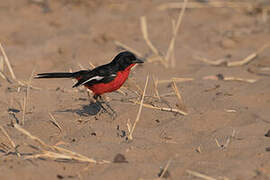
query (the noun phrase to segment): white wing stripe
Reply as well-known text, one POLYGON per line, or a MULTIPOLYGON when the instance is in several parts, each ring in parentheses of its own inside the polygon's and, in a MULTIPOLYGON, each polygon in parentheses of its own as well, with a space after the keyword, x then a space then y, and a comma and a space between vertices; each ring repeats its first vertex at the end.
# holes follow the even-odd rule
POLYGON ((98 81, 104 78, 105 77, 99 76, 95 76, 82 83, 82 85, 93 80, 97 80, 98 81))

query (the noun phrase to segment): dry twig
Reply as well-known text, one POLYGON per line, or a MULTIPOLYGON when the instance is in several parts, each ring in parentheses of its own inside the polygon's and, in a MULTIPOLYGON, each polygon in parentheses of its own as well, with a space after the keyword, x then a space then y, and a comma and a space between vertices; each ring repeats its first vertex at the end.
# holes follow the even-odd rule
POLYGON ((62 128, 61 127, 52 114, 50 112, 48 113, 50 117, 50 122, 52 122, 60 131, 61 132, 62 132, 62 128))
POLYGON ((195 79, 193 78, 186 78, 174 77, 168 80, 160 80, 159 79, 158 84, 168 83, 172 83, 173 81, 177 83, 180 82, 185 82, 192 81, 195 79))
POLYGON ((140 104, 139 110, 135 121, 129 134, 128 139, 131 140, 134 138, 132 136, 137 123, 139 122, 140 117, 143 105, 143 102, 147 86, 148 85, 149 75, 147 75, 146 81, 144 89, 142 96, 142 98, 140 104))
POLYGON ((203 174, 201 173, 189 170, 186 170, 187 173, 199 178, 206 180, 217 180, 217 179, 203 174))
POLYGON ((205 63, 215 66, 220 66, 224 65, 228 67, 231 67, 242 66, 251 62, 252 61, 261 53, 267 48, 270 46, 270 43, 267 43, 264 45, 256 51, 250 54, 246 57, 243 59, 238 61, 228 62, 227 60, 223 59, 214 61, 210 60, 207 59, 202 57, 197 57, 196 55, 195 59, 202 61, 205 63))
POLYGON ((19 157, 21 157, 21 155, 18 151, 17 153, 16 147, 16 144, 14 142, 10 137, 6 131, 1 125, 0 128, 1 130, 8 140, 10 144, 15 151, 16 155, 19 157))
MULTIPOLYGON (((192 2, 188 3, 189 4, 185 7, 189 9, 194 8, 245 8, 250 9, 255 5, 254 3, 240 2, 224 2, 222 1, 220 2, 211 1, 207 3, 192 2)), ((184 8, 184 3, 182 2, 170 2, 172 3, 167 3, 163 4, 158 7, 159 10, 174 9, 184 8)))
MULTIPOLYGON (((97 161, 91 158, 89 158, 80 154, 77 153, 60 147, 47 145, 47 144, 37 137, 32 135, 32 134, 24 129, 19 125, 18 124, 14 124, 14 127, 23 134, 30 138, 31 139, 37 142, 43 149, 41 149, 41 153, 39 154, 38 154, 27 156, 27 158, 48 158, 56 160, 75 160, 80 162, 97 163, 97 161), (48 149, 51 151, 46 150, 44 149, 48 149), (57 151, 58 152, 53 152, 53 151, 57 151)), ((100 163, 109 163, 109 161, 104 161, 100 163)))
POLYGON ((158 86, 159 80, 153 76, 154 85, 156 97, 160 100, 160 98, 158 90, 158 86))
MULTIPOLYGON (((159 107, 148 104, 143 103, 142 106, 144 106, 144 107, 158 110, 163 111, 169 112, 178 113, 182 115, 187 115, 187 113, 178 109, 169 108, 165 107, 159 107)), ((140 102, 135 101, 131 100, 129 101, 135 104, 140 104, 140 102)))
POLYGON ((232 135, 228 137, 225 144, 224 143, 224 148, 227 148, 230 143, 232 138, 234 138, 236 133, 235 129, 233 129, 232 134, 232 135))
POLYGON ((1 125, 0 128, 3 133, 7 138, 12 147, 15 148, 16 146, 14 142, 10 137, 6 131, 1 125))
POLYGON ((28 82, 27 82, 23 80, 17 80, 17 83, 22 86, 25 87, 30 86, 31 89, 38 90, 42 90, 42 88, 37 87, 30 85, 32 84, 28 85, 28 82))
POLYGON ((3 72, 4 72, 4 57, 0 55, 0 71, 3 72))
POLYGON ((146 41, 146 43, 155 55, 155 59, 156 57, 165 67, 166 65, 166 64, 165 60, 160 54, 156 47, 154 46, 150 40, 148 35, 147 24, 146 18, 147 17, 143 16, 141 18, 141 28, 144 40, 146 41))
POLYGON ((25 95, 23 99, 23 111, 22 120, 21 124, 24 125, 25 117, 26 109, 27 101, 29 98, 29 94, 30 88, 34 73, 35 69, 33 69, 33 70, 27 84, 27 87, 25 95))
POLYGON ((16 77, 13 70, 11 66, 8 58, 1 43, 0 44, 0 49, 4 57, 4 61, 5 61, 7 65, 13 79, 16 80, 16 77))
POLYGON ((156 49, 150 40, 148 34, 147 27, 147 23, 146 18, 147 17, 143 16, 141 18, 141 27, 144 40, 145 38, 146 43, 152 51, 152 52, 158 56, 159 56, 159 51, 158 53, 157 47, 156 49))
POLYGON ((256 79, 247 79, 235 77, 226 77, 222 75, 221 74, 222 78, 221 79, 220 75, 215 75, 217 76, 210 75, 212 76, 205 76, 204 75, 203 80, 217 80, 232 81, 238 81, 250 83, 254 83, 258 80, 256 79))
POLYGON ((0 76, 5 80, 9 82, 8 78, 6 77, 2 71, 0 71, 0 76))
POLYGON ((181 10, 179 14, 179 18, 178 16, 177 22, 174 29, 173 30, 173 35, 169 45, 169 47, 167 51, 167 53, 165 57, 167 63, 167 67, 169 62, 169 61, 172 56, 172 55, 174 52, 175 42, 179 27, 180 27, 185 11, 188 1, 189 0, 184 0, 183 8, 181 10))
POLYGON ((167 171, 169 167, 169 166, 171 163, 172 159, 169 159, 169 161, 167 163, 160 176, 160 179, 163 178, 163 177, 167 171))
POLYGON ((188 114, 187 111, 187 109, 183 102, 182 96, 181 96, 176 84, 174 80, 173 82, 173 88, 177 97, 178 97, 179 103, 179 110, 186 112, 186 114, 188 114))
POLYGON ((51 146, 47 145, 47 144, 37 137, 34 136, 30 133, 21 127, 19 124, 15 123, 13 124, 14 128, 15 128, 23 134, 25 135, 31 139, 36 142, 44 148, 52 149, 51 146))
POLYGON ((3 71, 4 73, 4 60, 3 56, 0 55, 0 75, 4 80, 8 81, 8 78, 4 75, 3 71))

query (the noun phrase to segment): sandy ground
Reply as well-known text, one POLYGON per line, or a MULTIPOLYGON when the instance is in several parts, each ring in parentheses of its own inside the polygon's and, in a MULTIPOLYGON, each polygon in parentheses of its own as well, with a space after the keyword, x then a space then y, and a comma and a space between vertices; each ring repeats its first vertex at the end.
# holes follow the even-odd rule
MULTIPOLYGON (((218 179, 233 179, 237 180, 256 179, 270 179, 269 140, 265 135, 270 127, 270 57, 269 48, 263 51, 250 63, 237 67, 215 66, 199 61, 198 56, 214 61, 222 59, 233 62, 243 59, 255 52, 270 41, 270 21, 266 18, 267 12, 262 10, 267 4, 260 9, 234 8, 198 8, 186 10, 175 43, 175 66, 166 68, 159 62, 152 63, 148 62, 134 68, 131 75, 130 86, 121 89, 125 95, 118 92, 107 94, 107 98, 118 115, 113 121, 108 114, 101 111, 97 114, 89 104, 86 90, 72 89, 72 80, 32 80, 31 85, 40 89, 31 88, 28 90, 13 80, 5 64, 4 73, 12 82, 0 79, 0 120, 1 124, 15 144, 14 149, 3 133, 0 134, 0 179, 126 179, 155 179, 170 160, 168 170, 164 177, 168 179, 201 179, 188 172, 193 171, 218 179), (144 108, 133 135, 133 141, 126 141, 128 119, 133 123, 136 118, 139 106, 128 102, 128 98, 139 101, 140 97, 134 92, 134 81, 142 90, 148 73, 149 81, 146 93, 145 103, 178 109, 179 103, 170 82, 157 85, 162 102, 153 97, 155 93, 153 78, 166 81, 173 77, 194 78, 193 81, 176 83, 188 112, 187 116, 174 113, 144 108), (72 161, 63 161, 46 158, 29 158, 33 155, 41 154, 44 148, 11 126, 11 121, 22 121, 25 111, 25 123, 21 127, 51 146, 55 145, 94 159, 99 162, 109 161, 113 163, 97 164, 72 161), (238 81, 212 80, 203 80, 205 76, 217 76, 222 77, 233 77, 258 80, 252 83, 238 81), (128 162, 120 163, 112 162, 118 153, 122 154, 128 162), (53 115, 61 130, 52 123, 49 113, 53 115), (28 91, 25 108, 24 112, 24 98, 28 91)), ((115 39, 138 51, 146 58, 153 54, 143 38, 140 23, 140 16, 146 16, 150 40, 162 54, 166 53, 172 34, 172 19, 177 20, 180 9, 159 10, 158 7, 165 2, 161 0, 119 1, 50 0, 46 1, 9 0, 0 2, 0 39, 18 80, 28 81, 32 73, 78 70, 91 67, 88 62, 99 65, 109 62, 121 49, 114 44, 115 39)))

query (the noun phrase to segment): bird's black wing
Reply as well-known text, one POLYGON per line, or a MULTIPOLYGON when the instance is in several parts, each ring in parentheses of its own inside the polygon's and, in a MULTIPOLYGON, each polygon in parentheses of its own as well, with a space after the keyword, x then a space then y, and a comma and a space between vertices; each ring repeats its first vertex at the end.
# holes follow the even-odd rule
POLYGON ((109 64, 107 64, 98 67, 92 70, 88 71, 80 71, 83 72, 79 77, 78 75, 78 82, 72 87, 77 87, 81 85, 84 85, 91 86, 95 84, 102 83, 106 83, 110 82, 116 78, 117 72, 115 68, 109 64))

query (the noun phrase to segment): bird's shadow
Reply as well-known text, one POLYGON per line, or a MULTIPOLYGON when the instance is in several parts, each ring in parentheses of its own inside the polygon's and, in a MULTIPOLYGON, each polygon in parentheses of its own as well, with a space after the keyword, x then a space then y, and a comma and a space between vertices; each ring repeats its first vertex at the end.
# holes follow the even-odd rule
POLYGON ((85 105, 81 105, 81 108, 77 109, 70 109, 55 111, 58 112, 70 112, 75 113, 81 116, 93 116, 98 114, 101 110, 102 109, 100 105, 96 103, 92 103, 85 105))

